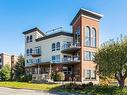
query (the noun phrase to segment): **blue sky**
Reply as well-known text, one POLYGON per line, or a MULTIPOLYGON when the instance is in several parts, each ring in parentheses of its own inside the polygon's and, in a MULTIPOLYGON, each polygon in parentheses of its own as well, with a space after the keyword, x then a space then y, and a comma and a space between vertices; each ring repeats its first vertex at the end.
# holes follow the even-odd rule
POLYGON ((71 26, 69 25, 71 21, 80 8, 84 8, 103 14, 104 16, 101 21, 100 26, 100 41, 101 43, 109 39, 119 37, 120 34, 127 35, 127 8, 126 3, 127 5, 127 0, 0 0, 0 52, 6 52, 12 54, 20 54, 20 53, 24 54, 24 37, 22 33, 24 31, 34 27, 39 27, 43 32, 62 26, 64 30, 71 31, 71 26))

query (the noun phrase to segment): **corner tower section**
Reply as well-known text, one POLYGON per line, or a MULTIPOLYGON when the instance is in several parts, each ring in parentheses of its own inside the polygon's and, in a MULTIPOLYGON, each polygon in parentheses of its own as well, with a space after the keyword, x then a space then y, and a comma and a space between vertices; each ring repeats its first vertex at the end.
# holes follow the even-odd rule
POLYGON ((74 37, 74 42, 76 42, 80 43, 81 47, 80 53, 81 61, 79 69, 80 67, 80 81, 83 82, 87 83, 88 82, 99 83, 99 78, 97 74, 96 73, 96 65, 93 61, 95 52, 96 52, 98 47, 99 47, 99 24, 100 20, 102 17, 102 15, 95 12, 94 12, 81 8, 74 18, 71 23, 73 31, 74 37))

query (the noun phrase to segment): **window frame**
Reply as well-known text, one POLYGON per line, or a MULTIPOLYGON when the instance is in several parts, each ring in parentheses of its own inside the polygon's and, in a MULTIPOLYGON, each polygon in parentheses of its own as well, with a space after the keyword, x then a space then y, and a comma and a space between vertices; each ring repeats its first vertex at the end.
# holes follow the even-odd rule
POLYGON ((56 45, 56 50, 60 50, 60 42, 57 42, 56 45))
POLYGON ((55 43, 52 43, 52 51, 55 51, 55 43))
POLYGON ((91 30, 89 26, 85 26, 84 35, 84 46, 87 47, 91 47, 91 30), (88 30, 87 31, 87 29, 88 29, 88 30), (86 34, 87 34, 87 35, 86 36, 86 34), (87 41, 88 41, 88 42, 87 43, 87 41), (88 44, 88 45, 87 46, 87 44, 88 44))
POLYGON ((26 43, 29 43, 30 38, 28 37, 30 36, 26 36, 26 43))
POLYGON ((32 42, 33 40, 33 36, 31 34, 29 38, 30 41, 28 42, 32 42))
POLYGON ((97 37, 96 33, 97 35, 96 30, 93 26, 91 29, 91 47, 92 47, 96 48, 97 46, 97 38, 96 35, 97 37), (93 45, 93 43, 94 43, 94 44, 93 45))
POLYGON ((29 56, 30 54, 28 53, 30 53, 28 48, 27 50, 26 48, 26 55, 29 56))

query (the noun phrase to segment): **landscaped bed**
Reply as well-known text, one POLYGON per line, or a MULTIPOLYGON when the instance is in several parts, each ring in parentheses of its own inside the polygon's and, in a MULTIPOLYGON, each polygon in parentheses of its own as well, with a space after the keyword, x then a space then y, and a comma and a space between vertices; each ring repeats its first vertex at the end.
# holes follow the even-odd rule
POLYGON ((66 93, 71 93, 82 94, 103 95, 127 95, 127 88, 126 86, 123 90, 119 89, 120 88, 116 86, 112 86, 96 85, 91 84, 93 83, 85 84, 81 84, 71 83, 63 85, 57 84, 43 84, 45 83, 39 84, 35 83, 19 82, 0 82, 0 87, 4 87, 19 88, 30 89, 35 90, 39 90, 54 91, 66 93))

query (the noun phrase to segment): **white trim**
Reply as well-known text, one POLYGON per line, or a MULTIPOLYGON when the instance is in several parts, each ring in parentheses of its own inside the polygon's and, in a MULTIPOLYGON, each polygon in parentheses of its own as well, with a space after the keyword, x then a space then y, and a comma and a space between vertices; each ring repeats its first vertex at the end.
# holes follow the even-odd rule
POLYGON ((78 18, 83 17, 90 18, 88 19, 94 20, 99 22, 100 20, 94 18, 81 14, 81 16, 80 14, 76 20, 72 25, 76 25, 74 24, 80 19, 78 18))
POLYGON ((103 17, 103 15, 96 12, 91 11, 83 8, 80 8, 83 10, 91 13, 97 15, 101 17, 103 17))
POLYGON ((81 16, 84 17, 94 20, 99 22, 100 20, 87 16, 82 14, 81 16))

